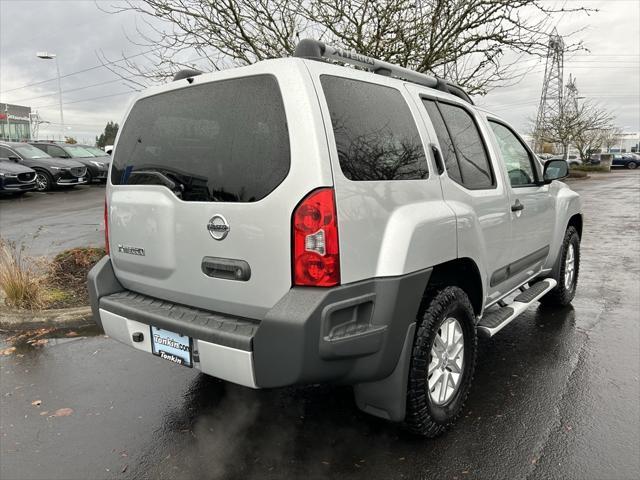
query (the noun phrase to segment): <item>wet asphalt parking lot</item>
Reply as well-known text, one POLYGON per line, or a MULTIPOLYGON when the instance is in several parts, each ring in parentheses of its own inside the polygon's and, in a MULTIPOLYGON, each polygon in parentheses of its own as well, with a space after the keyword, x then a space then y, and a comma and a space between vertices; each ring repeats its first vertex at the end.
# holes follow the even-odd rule
MULTIPOLYGON (((433 441, 410 437, 399 428, 357 411, 350 388, 327 386, 255 391, 223 382, 129 349, 90 329, 73 338, 60 331, 42 347, 21 347, 13 354, 0 358, 0 479, 160 478, 165 479, 233 478, 433 478, 444 479, 501 478, 634 479, 640 477, 640 172, 622 171, 570 184, 583 195, 585 220, 579 288, 572 306, 556 312, 533 307, 492 339, 482 341, 474 384, 462 418, 451 431, 433 441), (52 416, 60 408, 73 409, 68 416, 52 416)), ((63 192, 62 201, 53 200, 55 194, 0 202, 0 231, 13 239, 26 241, 40 255, 70 246, 101 242, 102 188, 84 187, 77 192, 63 192), (41 233, 33 242, 23 238, 33 229, 41 233)))

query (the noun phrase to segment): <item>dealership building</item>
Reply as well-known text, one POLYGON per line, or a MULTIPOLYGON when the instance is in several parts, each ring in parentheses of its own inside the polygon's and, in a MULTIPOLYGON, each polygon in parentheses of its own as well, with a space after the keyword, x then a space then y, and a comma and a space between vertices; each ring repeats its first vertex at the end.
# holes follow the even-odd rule
POLYGON ((0 103, 0 140, 11 141, 27 141, 32 139, 31 134, 31 108, 12 104, 0 103))

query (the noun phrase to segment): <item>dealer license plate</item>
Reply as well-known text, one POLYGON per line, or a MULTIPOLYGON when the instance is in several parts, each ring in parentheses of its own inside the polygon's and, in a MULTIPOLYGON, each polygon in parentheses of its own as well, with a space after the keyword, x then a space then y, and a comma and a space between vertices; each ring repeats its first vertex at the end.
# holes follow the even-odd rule
POLYGON ((151 335, 152 353, 164 359, 183 366, 192 367, 192 338, 166 330, 151 326, 151 335))

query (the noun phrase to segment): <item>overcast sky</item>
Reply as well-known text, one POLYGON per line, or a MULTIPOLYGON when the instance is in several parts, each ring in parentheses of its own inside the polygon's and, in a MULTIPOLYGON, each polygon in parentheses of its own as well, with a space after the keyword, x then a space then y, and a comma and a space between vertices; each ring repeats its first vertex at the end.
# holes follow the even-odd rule
MULTIPOLYGON (((115 15, 104 13, 90 0, 0 0, 0 101, 30 106, 52 124, 40 126, 40 138, 60 134, 55 61, 36 58, 36 51, 57 53, 62 77, 64 115, 69 134, 83 141, 93 141, 109 120, 120 122, 127 106, 135 96, 135 92, 114 74, 102 66, 80 73, 76 72, 100 65, 95 51, 102 50, 107 56, 115 59, 121 54, 134 55, 144 50, 131 44, 126 35, 135 32, 136 15, 132 13, 115 15)), ((576 76, 580 95, 589 98, 614 112, 618 126, 627 131, 640 131, 640 0, 548 0, 549 6, 584 6, 601 10, 590 15, 569 14, 558 16, 558 31, 563 35, 576 30, 583 29, 568 41, 582 41, 590 51, 566 55, 565 60, 565 83, 570 73, 576 76)), ((534 59, 522 58, 522 70, 534 67, 517 86, 496 89, 485 97, 475 99, 478 104, 488 107, 511 122, 524 133, 528 130, 530 119, 535 117, 542 86, 544 63, 534 59)), ((117 2, 112 0, 100 1, 106 7, 117 2)))

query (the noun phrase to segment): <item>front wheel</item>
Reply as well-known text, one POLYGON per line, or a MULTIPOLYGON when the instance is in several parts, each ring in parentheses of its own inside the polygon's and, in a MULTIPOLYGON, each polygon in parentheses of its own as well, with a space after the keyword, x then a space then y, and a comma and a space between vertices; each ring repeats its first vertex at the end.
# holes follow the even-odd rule
POLYGON ((53 180, 49 174, 43 171, 37 171, 35 181, 36 186, 36 190, 40 192, 45 192, 50 190, 53 184, 53 180))
POLYGON ((470 390, 476 361, 477 349, 477 341, 474 312, 466 293, 458 287, 446 287, 436 293, 423 304, 419 326, 414 341, 408 382, 405 425, 413 433, 427 437, 434 437, 445 431, 459 415, 470 390))
POLYGON ((633 161, 631 161, 627 163, 627 168, 630 169, 636 169, 637 167, 637 163, 633 161))
POLYGON ((575 227, 569 226, 566 231, 560 253, 558 273, 556 279, 557 285, 550 291, 540 299, 540 304, 552 306, 567 306, 574 298, 577 286, 579 270, 580 250, 580 237, 575 227))

